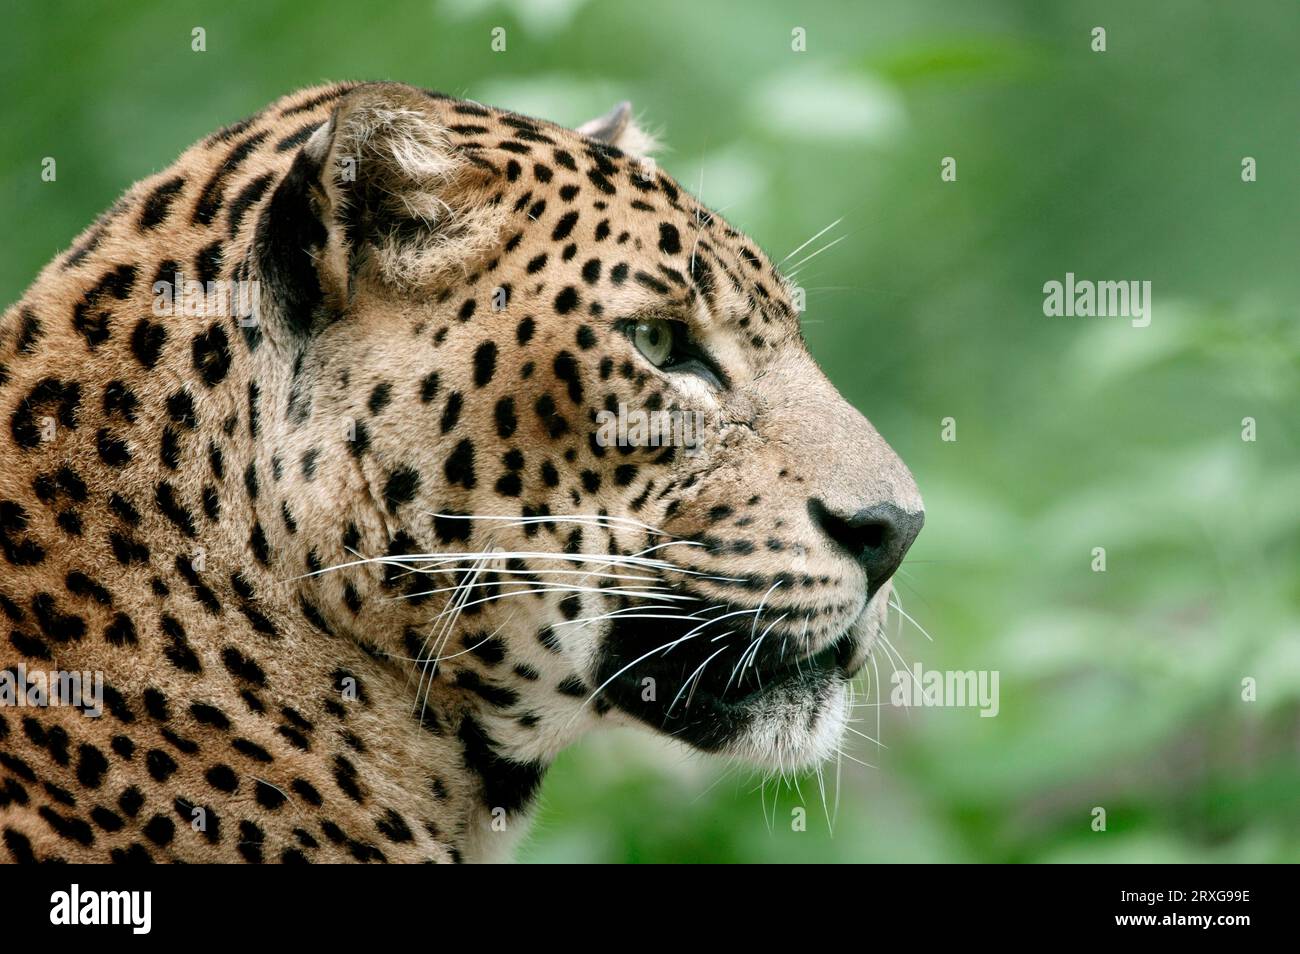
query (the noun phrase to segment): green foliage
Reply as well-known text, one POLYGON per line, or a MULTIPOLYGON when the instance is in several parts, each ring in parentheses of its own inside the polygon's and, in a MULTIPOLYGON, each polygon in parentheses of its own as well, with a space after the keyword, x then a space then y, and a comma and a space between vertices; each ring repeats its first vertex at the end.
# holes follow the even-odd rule
POLYGON ((298 86, 333 78, 395 78, 576 124, 626 97, 669 144, 661 164, 780 259, 831 221, 844 220, 801 255, 844 237, 798 271, 809 300, 804 333, 830 376, 905 457, 925 494, 929 519, 899 583, 905 607, 935 639, 904 623, 893 645, 928 669, 999 670, 1002 710, 986 720, 973 709, 897 710, 869 690, 858 727, 888 748, 854 737, 843 765, 826 769, 826 810, 817 778, 770 784, 626 731, 591 740, 564 755, 550 775, 526 859, 642 861, 1204 861, 1300 860, 1300 432, 1295 91, 1300 88, 1300 6, 1259 1, 1229 4, 837 2, 731 4, 473 0, 202 5, 174 0, 109 4, 11 3, 0 44, 6 79, 0 210, 12 234, 0 271, 6 302, 126 185, 163 166, 192 140, 298 86), (1070 271, 1081 278, 1152 281, 1153 322, 1043 316, 1043 284, 1070 271), (491 52, 489 30, 507 27, 507 52, 491 52), (58 182, 40 181, 44 156, 58 158, 58 182), (207 29, 207 53, 190 51, 192 27, 207 29), (1242 157, 1258 160, 1258 182, 1241 181, 1242 157), (1090 50, 1092 27, 1107 28, 1107 52, 1090 50), (805 28, 808 52, 791 51, 791 28, 805 28), (955 417, 958 440, 940 440, 940 420, 955 417), (957 181, 939 179, 944 156, 957 159, 957 181), (792 809, 807 809, 807 832, 791 831, 792 809), (1093 547, 1106 547, 1107 571, 1091 571, 1093 547), (1093 807, 1106 808, 1107 831, 1091 830, 1093 807), (1258 701, 1241 701, 1244 678, 1257 680, 1258 701), (1245 417, 1256 420, 1258 440, 1241 440, 1245 417))

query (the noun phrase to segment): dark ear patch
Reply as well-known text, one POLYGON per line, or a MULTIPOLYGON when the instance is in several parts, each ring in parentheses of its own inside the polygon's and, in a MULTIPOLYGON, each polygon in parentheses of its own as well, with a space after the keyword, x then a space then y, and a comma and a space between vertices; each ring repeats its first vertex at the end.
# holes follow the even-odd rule
POLYGON ((328 240, 328 232, 312 193, 320 174, 320 164, 305 151, 300 151, 289 171, 278 187, 260 217, 256 235, 260 273, 274 302, 278 317, 294 335, 306 335, 311 332, 316 312, 324 298, 316 263, 328 240))
POLYGON ((491 201, 491 184, 497 173, 469 163, 451 148, 425 94, 399 84, 370 84, 351 91, 340 100, 330 120, 308 138, 262 213, 257 232, 258 259, 266 289, 275 304, 270 311, 296 335, 313 332, 324 307, 341 307, 355 294, 358 284, 369 281, 406 288, 427 284, 498 245, 506 213, 491 201))

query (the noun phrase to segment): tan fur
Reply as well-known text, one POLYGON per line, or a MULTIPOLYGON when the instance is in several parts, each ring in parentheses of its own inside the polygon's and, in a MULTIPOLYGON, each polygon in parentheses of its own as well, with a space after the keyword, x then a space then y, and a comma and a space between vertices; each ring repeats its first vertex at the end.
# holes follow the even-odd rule
MULTIPOLYGON (((611 601, 592 576, 585 590, 526 592, 456 612, 454 605, 500 589, 508 553, 653 554, 707 597, 756 604, 762 592, 738 596, 710 576, 800 574, 813 582, 770 593, 756 618, 807 618, 803 631, 775 630, 810 655, 850 632, 860 634, 855 666, 865 657, 889 591, 866 603, 862 572, 809 525, 804 500, 812 494, 846 510, 878 499, 921 510, 913 479, 875 430, 835 392, 806 353, 779 274, 748 241, 659 174, 644 188, 631 184, 636 158, 599 150, 579 133, 390 84, 303 90, 272 104, 235 131, 198 142, 167 169, 139 183, 47 269, 0 321, 0 504, 11 558, 0 560, 2 665, 101 672, 131 713, 92 719, 70 708, 0 709, 0 857, 124 861, 145 851, 153 860, 486 860, 507 856, 526 824, 532 781, 563 746, 600 723, 630 717, 592 701, 611 601), (150 318, 158 265, 172 259, 192 278, 206 249, 220 242, 222 279, 261 256, 257 226, 301 154, 324 170, 305 201, 325 225, 325 242, 310 254, 323 297, 312 315, 294 313, 284 280, 266 278, 255 347, 230 318, 150 318), (591 416, 607 396, 703 410, 713 423, 697 456, 593 449, 591 416), (731 378, 728 390, 650 367, 615 322, 665 310, 681 315, 731 378), (94 345, 73 319, 104 275, 134 265, 130 294, 98 296, 109 335, 94 345), (206 383, 194 355, 215 334, 225 334, 230 366, 216 383, 206 383), (47 378, 79 387, 73 427, 59 422, 59 401, 31 401, 47 378), (7 432, 28 406, 35 422, 54 417, 53 438, 24 447, 7 432), (177 176, 185 181, 156 228, 139 227, 151 194, 177 176), (143 367, 136 332, 143 317, 166 335, 153 368, 143 367), (413 554, 466 553, 454 574, 433 563, 396 563, 405 537, 413 554), (57 481, 48 501, 35 488, 63 467, 86 484, 82 502, 57 481), (185 817, 191 803, 221 818, 215 843, 185 817), (714 293, 695 295, 671 276, 707 267, 714 293), (218 181, 222 204, 209 222, 194 221, 206 185, 218 181), (703 535, 755 540, 753 551, 686 543, 703 535), (121 613, 132 620, 136 643, 116 646, 107 636, 121 613), (237 196, 264 175, 269 184, 232 225, 237 196), (232 650, 257 663, 265 678, 251 681, 231 670, 232 650), (175 620, 201 673, 176 666, 175 620), (109 463, 101 435, 125 442, 129 463, 109 463), (211 783, 213 766, 228 766, 238 783, 232 792, 211 783), (177 394, 193 397, 194 427, 174 416, 177 394), (108 505, 115 493, 140 513, 135 527, 108 505), (344 223, 359 215, 374 227, 360 245, 344 223), (192 534, 164 511, 165 495, 191 517, 192 534), (335 176, 353 158, 366 193, 335 176), (148 557, 122 562, 122 539, 148 547, 148 557), (30 314, 40 322, 39 341, 18 350, 30 314), (194 706, 218 709, 230 726, 204 724, 194 706), (144 797, 134 817, 118 804, 130 787, 144 797), (474 515, 466 540, 454 539, 455 513, 474 515), (480 729, 488 740, 486 764, 465 739, 480 729), (340 671, 360 682, 363 699, 339 691, 340 671), (73 573, 98 583, 106 601, 68 581, 73 573), (260 136, 222 179, 235 147, 260 136), (311 123, 319 128, 281 150, 276 145, 311 123), (119 405, 119 381, 134 395, 130 416, 119 405), (555 239, 567 212, 579 213, 571 233, 555 239), (215 475, 208 446, 221 450, 225 474, 215 475), (250 387, 257 389, 257 436, 250 421, 250 387), (168 440, 180 450, 175 470, 164 459, 168 440), (504 401, 513 402, 514 425, 501 424, 504 401), (113 747, 115 736, 134 743, 129 757, 113 747), (66 732, 67 758, 50 738, 66 732), (167 712, 149 712, 160 692, 167 712)), ((725 751, 781 767, 808 763, 832 747, 845 713, 839 698, 774 706, 725 751)), ((612 134, 638 149, 648 142, 624 116, 612 134)), ((568 565, 528 557, 529 572, 568 565)))

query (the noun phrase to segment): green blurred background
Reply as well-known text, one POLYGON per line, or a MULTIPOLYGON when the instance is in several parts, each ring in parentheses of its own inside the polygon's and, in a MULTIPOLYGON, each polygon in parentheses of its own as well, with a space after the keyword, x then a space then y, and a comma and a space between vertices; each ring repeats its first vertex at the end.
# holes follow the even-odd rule
POLYGON ((902 657, 930 669, 999 670, 1002 709, 995 719, 968 708, 897 710, 869 695, 858 727, 886 747, 855 737, 840 770, 826 773, 828 814, 813 776, 778 785, 626 730, 591 739, 562 756, 545 783, 539 820, 521 856, 534 861, 1300 861, 1300 322, 1300 5, 1291 0, 1152 4, 1035 2, 590 2, 554 0, 203 4, 168 1, 107 3, 7 2, 0 44, 5 132, 0 147, 0 216, 11 236, 0 269, 3 302, 13 302, 42 265, 131 182, 166 166, 191 141, 299 86, 337 79, 398 79, 575 125, 627 97, 667 144, 660 164, 779 259, 826 225, 843 219, 807 252, 844 237, 802 269, 809 346, 844 393, 871 418, 914 470, 927 502, 927 526, 902 571, 901 598, 933 643, 908 622, 893 641, 902 657), (1070 271, 1082 278, 1153 282, 1153 324, 1139 330, 1124 319, 1044 317, 1042 285, 1070 271), (44 156, 58 159, 57 183, 39 179, 44 156), (506 27, 507 51, 491 52, 490 30, 506 27), (957 181, 939 179, 944 156, 957 159, 957 181), (206 29, 207 52, 190 51, 194 26, 206 29), (1106 53, 1090 49, 1095 26, 1107 29, 1106 53), (1242 182, 1241 162, 1254 157, 1259 181, 1242 182), (1107 571, 1092 571, 1093 547, 1106 547, 1107 571), (1093 808, 1107 810, 1107 831, 1092 831, 1093 808), (940 440, 945 417, 956 419, 957 441, 940 440), (806 30, 806 52, 791 50, 793 28, 806 30), (1241 440, 1245 417, 1256 420, 1257 441, 1241 440), (1245 678, 1257 681, 1256 701, 1241 699, 1245 678), (805 832, 791 825, 797 807, 808 809, 805 832))

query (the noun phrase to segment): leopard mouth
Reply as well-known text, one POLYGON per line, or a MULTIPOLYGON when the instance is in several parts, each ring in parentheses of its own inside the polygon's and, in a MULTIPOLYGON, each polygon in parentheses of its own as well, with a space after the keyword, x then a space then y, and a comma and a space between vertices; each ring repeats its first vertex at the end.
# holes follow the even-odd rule
POLYGON ((699 623, 665 625, 662 619, 627 617, 617 619, 604 642, 595 676, 604 700, 641 722, 707 752, 725 749, 747 734, 759 721, 773 717, 811 724, 851 674, 851 666, 860 653, 859 641, 850 629, 814 653, 794 651, 788 639, 760 640, 758 647, 748 624, 730 638, 705 631, 692 633, 699 623))

